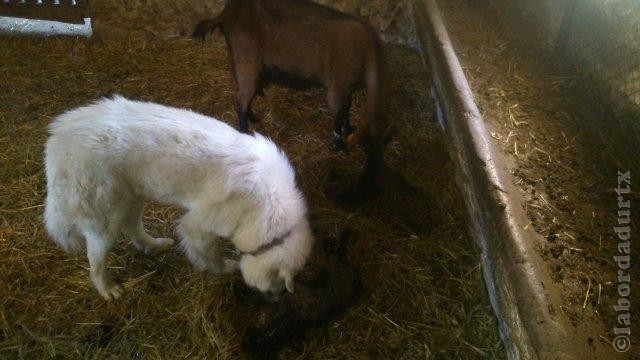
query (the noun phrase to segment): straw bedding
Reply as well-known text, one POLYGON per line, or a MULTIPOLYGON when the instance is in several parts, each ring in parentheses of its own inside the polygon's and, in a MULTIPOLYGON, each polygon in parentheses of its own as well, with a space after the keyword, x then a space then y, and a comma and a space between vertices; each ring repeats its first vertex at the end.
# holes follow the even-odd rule
MULTIPOLYGON (((241 305, 230 290, 234 278, 196 272, 177 248, 149 257, 136 252, 132 245, 121 239, 110 258, 110 270, 125 285, 125 297, 115 302, 106 302, 91 288, 84 254, 66 255, 47 238, 42 225, 42 208, 45 183, 42 160, 47 124, 56 114, 112 93, 188 108, 235 123, 226 49, 219 37, 204 45, 181 38, 152 44, 143 39, 108 40, 0 38, 0 46, 0 212, 0 358, 243 358, 240 342, 246 328, 266 322, 265 311, 241 305)), ((263 120, 255 129, 271 137, 285 150, 294 165, 311 210, 311 222, 318 232, 334 236, 347 225, 356 232, 349 256, 363 274, 365 290, 359 301, 333 324, 309 333, 304 343, 281 354, 281 358, 504 358, 481 275, 479 258, 467 230, 462 202, 455 188, 452 165, 442 144, 427 92, 428 78, 415 52, 390 46, 387 51, 392 71, 391 114, 400 131, 386 153, 392 172, 380 197, 359 207, 346 210, 324 196, 327 183, 355 179, 364 160, 361 151, 338 155, 331 150, 331 121, 322 90, 298 92, 272 87, 264 98, 257 98, 254 108, 263 120)), ((180 210, 153 204, 146 210, 145 223, 152 236, 171 236, 180 210)), ((357 95, 351 117, 358 124, 363 96, 357 95)))

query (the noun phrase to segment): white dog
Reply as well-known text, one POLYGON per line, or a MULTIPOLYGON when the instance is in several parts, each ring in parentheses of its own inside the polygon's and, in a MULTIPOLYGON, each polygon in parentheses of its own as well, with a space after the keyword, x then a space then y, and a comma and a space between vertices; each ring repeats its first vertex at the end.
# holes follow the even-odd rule
POLYGON ((219 273, 230 272, 240 268, 245 283, 262 291, 279 292, 284 287, 293 292, 293 277, 303 267, 310 252, 313 240, 306 215, 306 206, 303 196, 296 186, 294 172, 286 156, 269 140, 257 134, 253 136, 240 133, 223 122, 186 110, 130 100, 117 96, 112 99, 103 99, 91 105, 72 110, 58 117, 52 122, 45 152, 47 187, 45 218, 47 231, 60 246, 68 251, 80 249, 85 243, 90 267, 90 276, 96 288, 105 299, 117 299, 124 290, 106 273, 106 256, 121 230, 130 237, 135 246, 148 253, 160 248, 171 246, 175 242, 168 238, 153 238, 143 229, 142 216, 145 198, 183 208, 187 213, 178 221, 181 244, 190 260, 196 267, 219 273), (228 238, 242 254, 239 262, 223 259, 219 249, 221 238, 228 238))

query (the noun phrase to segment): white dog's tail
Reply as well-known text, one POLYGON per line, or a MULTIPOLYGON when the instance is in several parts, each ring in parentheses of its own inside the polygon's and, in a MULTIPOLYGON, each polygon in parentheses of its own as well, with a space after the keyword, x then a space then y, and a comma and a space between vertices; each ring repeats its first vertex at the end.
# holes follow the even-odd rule
POLYGON ((76 229, 72 218, 66 208, 65 204, 59 202, 64 201, 60 194, 56 194, 56 189, 49 188, 46 200, 44 216, 46 230, 55 242, 63 249, 68 252, 76 251, 82 248, 84 243, 83 238, 76 229))
POLYGON ((67 252, 72 252, 82 248, 82 238, 78 236, 73 229, 73 224, 67 221, 63 213, 54 209, 55 205, 49 203, 48 200, 45 210, 45 223, 47 232, 56 243, 67 252))
POLYGON ((45 151, 45 163, 47 179, 47 194, 45 203, 44 220, 46 230, 55 242, 66 251, 69 252, 80 250, 84 244, 84 239, 80 234, 74 223, 77 212, 78 206, 72 206, 77 203, 77 194, 68 188, 70 180, 67 179, 59 174, 60 167, 65 165, 60 160, 56 153, 55 149, 56 145, 54 140, 50 139, 47 144, 45 151))

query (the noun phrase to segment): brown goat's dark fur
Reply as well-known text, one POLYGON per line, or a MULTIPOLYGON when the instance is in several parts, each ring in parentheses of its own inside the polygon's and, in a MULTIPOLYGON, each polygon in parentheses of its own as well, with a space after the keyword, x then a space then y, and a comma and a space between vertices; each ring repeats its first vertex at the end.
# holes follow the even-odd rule
MULTIPOLYGON (((346 257, 348 237, 349 233, 344 231, 335 249, 329 249, 326 264, 318 275, 311 281, 306 283, 296 280, 295 292, 291 294, 287 293, 283 299, 278 303, 273 318, 261 328, 250 330, 243 340, 243 348, 255 357, 264 358, 271 358, 286 344, 302 340, 308 329, 320 327, 328 323, 345 311, 358 297, 362 288, 362 283, 358 270, 347 262, 346 257)), ((262 302, 261 294, 256 293, 257 299, 253 297, 254 302, 262 302)), ((247 292, 239 295, 247 298, 247 292)))
POLYGON ((203 20, 195 28, 193 36, 203 38, 218 27, 225 37, 232 60, 232 68, 236 91, 237 111, 240 131, 248 132, 248 122, 256 120, 251 108, 252 99, 270 83, 276 83, 299 89, 311 86, 323 86, 327 88, 327 100, 334 117, 334 141, 337 148, 345 147, 350 148, 359 142, 364 146, 367 157, 367 165, 361 181, 361 187, 371 183, 384 166, 382 160, 382 149, 391 138, 391 129, 387 114, 386 73, 381 41, 375 31, 363 21, 354 17, 306 0, 228 0, 226 6, 216 18, 203 20), (353 134, 349 120, 349 114, 353 91, 364 86, 367 90, 364 119, 353 134), (344 136, 348 139, 345 145, 344 136))

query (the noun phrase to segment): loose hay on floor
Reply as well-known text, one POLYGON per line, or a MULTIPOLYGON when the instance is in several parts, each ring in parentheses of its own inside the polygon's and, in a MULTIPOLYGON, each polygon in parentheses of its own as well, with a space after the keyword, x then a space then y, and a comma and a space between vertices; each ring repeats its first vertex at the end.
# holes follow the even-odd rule
MULTIPOLYGON (((119 302, 105 302, 91 286, 84 254, 66 255, 47 238, 41 220, 45 180, 41 161, 47 123, 57 114, 111 93, 188 108, 235 123, 226 49, 219 40, 204 45, 181 39, 160 45, 141 42, 103 42, 69 39, 0 39, 0 49, 0 188, 0 357, 121 358, 241 358, 240 342, 246 327, 267 320, 260 310, 241 306, 231 293, 232 278, 196 272, 176 248, 150 258, 138 253, 122 239, 110 257, 110 269, 125 286, 126 294, 119 302)), ((324 189, 334 173, 354 179, 363 163, 362 153, 336 154, 331 151, 331 122, 322 91, 296 92, 273 87, 254 106, 263 121, 256 127, 283 147, 293 162, 311 210, 312 225, 321 231, 334 235, 347 225, 356 231, 349 257, 361 269, 366 289, 357 304, 327 329, 311 332, 301 347, 285 351, 281 358, 423 358, 427 356, 453 358, 504 358, 481 275, 479 258, 467 231, 462 204, 453 182, 453 170, 434 122, 426 86, 428 79, 415 52, 388 47, 393 74, 391 115, 398 124, 399 134, 388 150, 389 167, 412 183, 412 187, 392 175, 383 196, 362 207, 347 211, 325 198, 324 189)), ((172 235, 179 210, 153 204, 145 214, 146 226, 152 235, 172 235)), ((359 120, 362 96, 357 96, 352 114, 355 122, 359 120)))

